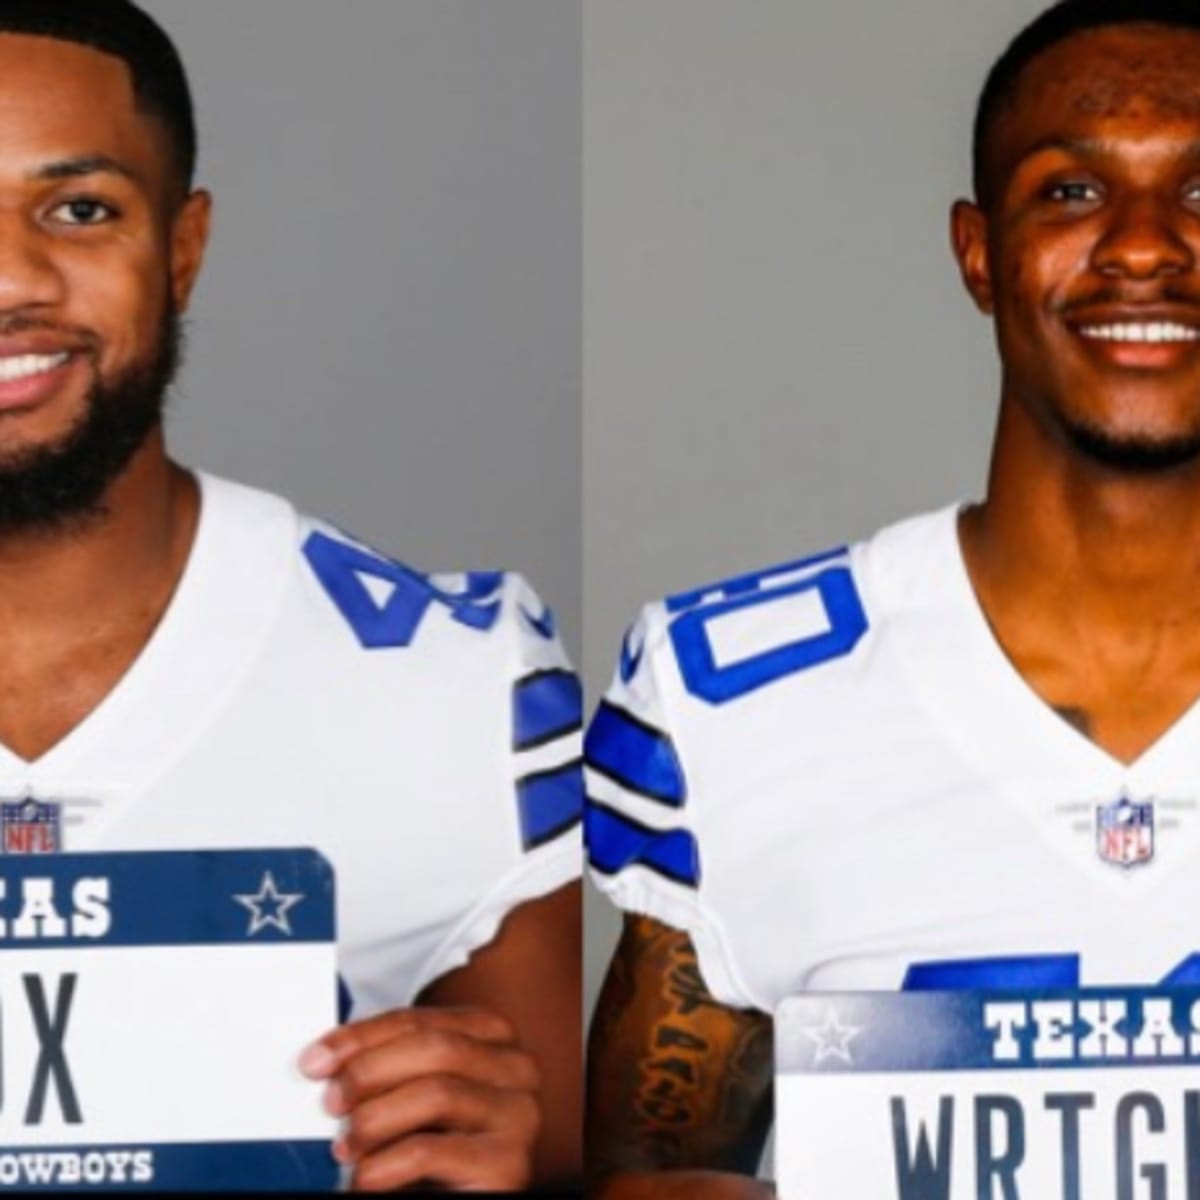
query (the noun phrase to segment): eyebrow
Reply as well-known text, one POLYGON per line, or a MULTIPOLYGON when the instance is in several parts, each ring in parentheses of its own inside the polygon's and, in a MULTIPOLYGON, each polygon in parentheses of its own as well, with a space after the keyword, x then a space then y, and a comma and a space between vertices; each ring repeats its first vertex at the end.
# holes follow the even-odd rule
MULTIPOLYGON (((1083 157, 1112 157, 1121 143, 1108 139, 1084 138, 1073 138, 1061 136, 1050 136, 1039 141, 1022 153, 1017 162, 1023 162, 1041 153, 1051 150, 1057 150, 1083 157)), ((1174 157, 1181 160, 1200 159, 1200 140, 1195 140, 1186 144, 1174 157)))
POLYGON ((106 155, 99 154, 81 156, 50 163, 32 172, 31 178, 40 181, 53 181, 70 179, 99 174, 114 174, 139 184, 141 179, 134 170, 118 160, 106 155))

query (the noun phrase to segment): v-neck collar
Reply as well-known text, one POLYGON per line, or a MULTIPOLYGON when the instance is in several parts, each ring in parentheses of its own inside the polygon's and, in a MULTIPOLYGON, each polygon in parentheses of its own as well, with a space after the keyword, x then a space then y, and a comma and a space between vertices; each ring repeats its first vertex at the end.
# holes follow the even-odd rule
POLYGON ((199 520, 188 560, 165 613, 135 661, 94 710, 44 754, 31 762, 0 744, 0 796, 27 794, 49 799, 68 796, 99 803, 140 792, 189 746, 195 732, 249 664, 279 608, 295 532, 295 512, 281 499, 197 472, 201 498, 199 520))
MULTIPOLYGON (((1175 758, 1175 743, 1182 742, 1195 746, 1200 729, 1193 728, 1200 722, 1200 697, 1133 760, 1126 763, 1065 721, 1021 674, 1000 643, 984 611, 967 568, 961 540, 960 520, 962 505, 946 513, 942 551, 946 565, 947 595, 950 605, 960 613, 971 655, 970 662, 979 679, 1006 692, 1012 710, 1023 713, 1023 720, 1029 727, 1038 726, 1038 737, 1044 737, 1049 747, 1059 742, 1063 756, 1093 759, 1096 772, 1123 775, 1133 780, 1152 771, 1158 760, 1175 758)), ((1193 753, 1191 757, 1200 767, 1200 755, 1193 753)))
POLYGON ((1200 832, 1200 706, 1195 703, 1138 758, 1127 765, 1066 723, 1024 679, 999 644, 977 598, 962 553, 958 530, 959 504, 902 527, 899 538, 886 539, 870 552, 869 571, 891 616, 888 642, 915 698, 975 782, 975 794, 981 802, 997 798, 1023 812, 1050 841, 1097 878, 1126 889, 1148 886, 1188 858, 1200 832), (1154 799, 1171 812, 1178 834, 1161 840, 1157 871, 1123 871, 1101 862, 1083 826, 1095 820, 1095 807, 1116 802, 1123 795, 1138 801, 1154 799))

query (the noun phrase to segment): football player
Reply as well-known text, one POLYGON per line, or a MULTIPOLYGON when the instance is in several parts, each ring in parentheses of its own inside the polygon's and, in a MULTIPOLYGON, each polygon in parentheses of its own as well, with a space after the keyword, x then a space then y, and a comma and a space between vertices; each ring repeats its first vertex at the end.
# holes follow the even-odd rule
POLYGON ((179 324, 205 255, 211 197, 194 187, 195 129, 185 70, 165 33, 129 0, 0 0, 0 796, 5 802, 5 853, 315 846, 337 871, 340 972, 346 1023, 296 1047, 297 1060, 344 1130, 331 1148, 355 1188, 384 1191, 420 1182, 450 1189, 512 1189, 578 1174, 580 697, 548 612, 520 578, 495 573, 425 578, 270 495, 181 468, 165 450, 161 406, 178 358, 179 324))
POLYGON ((911 519, 858 544, 650 605, 628 635, 618 674, 588 733, 588 844, 596 881, 628 915, 590 1034, 589 1159, 599 1197, 760 1196, 768 1189, 752 1177, 771 1121, 772 1013, 787 996, 807 991, 1174 984, 1200 981, 1200 939, 1192 913, 1200 815, 1200 329, 1200 9, 1191 0, 1064 0, 1030 25, 994 67, 977 110, 974 200, 953 207, 953 244, 970 299, 994 322, 1003 371, 999 420, 986 501, 911 519))

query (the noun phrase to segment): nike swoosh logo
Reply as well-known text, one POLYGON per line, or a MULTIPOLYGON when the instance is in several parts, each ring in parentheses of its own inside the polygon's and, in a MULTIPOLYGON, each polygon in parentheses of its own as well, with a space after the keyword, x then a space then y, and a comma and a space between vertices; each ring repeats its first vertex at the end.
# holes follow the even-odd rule
POLYGON ((545 608, 541 616, 535 616, 522 604, 519 609, 529 625, 546 640, 551 640, 555 637, 557 629, 555 619, 549 608, 545 608))
POLYGON ((637 673, 642 661, 645 650, 644 640, 635 653, 631 651, 630 642, 633 630, 629 630, 626 634, 621 647, 620 672, 623 682, 628 684, 637 673))

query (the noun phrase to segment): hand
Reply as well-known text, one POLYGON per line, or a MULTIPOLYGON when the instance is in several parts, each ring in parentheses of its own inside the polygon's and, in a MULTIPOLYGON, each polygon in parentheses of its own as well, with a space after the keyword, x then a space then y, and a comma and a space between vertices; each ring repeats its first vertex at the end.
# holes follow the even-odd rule
POLYGON ((387 1191, 420 1184, 467 1190, 518 1190, 530 1184, 533 1148, 541 1122, 538 1067, 518 1045, 508 1022, 486 1010, 421 1008, 394 1011, 333 1030, 307 1049, 300 1058, 300 1070, 310 1078, 329 1081, 323 1101, 328 1112, 345 1120, 344 1130, 332 1149, 335 1159, 353 1167, 352 1188, 364 1191, 387 1191))

